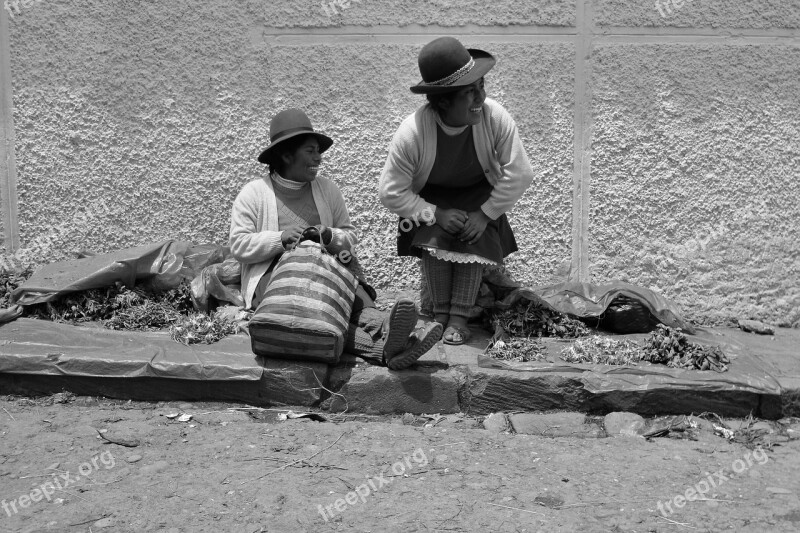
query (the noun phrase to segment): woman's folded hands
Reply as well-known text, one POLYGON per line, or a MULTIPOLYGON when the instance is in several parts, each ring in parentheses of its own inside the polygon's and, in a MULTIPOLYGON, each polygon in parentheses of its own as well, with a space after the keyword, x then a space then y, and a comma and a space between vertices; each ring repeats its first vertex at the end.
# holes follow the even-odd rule
POLYGON ((476 243, 483 234, 490 220, 490 218, 481 210, 479 209, 468 213, 467 219, 462 230, 459 235, 460 240, 472 244, 476 243))
POLYGON ((436 224, 449 233, 456 236, 462 241, 472 244, 478 241, 483 234, 491 219, 480 209, 470 212, 458 209, 444 209, 437 207, 435 213, 436 224))

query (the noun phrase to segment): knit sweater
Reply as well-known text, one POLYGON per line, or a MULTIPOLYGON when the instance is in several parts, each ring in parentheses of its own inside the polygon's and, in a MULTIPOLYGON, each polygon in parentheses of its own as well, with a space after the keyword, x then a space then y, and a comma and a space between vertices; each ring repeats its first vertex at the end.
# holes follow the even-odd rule
MULTIPOLYGON (((426 104, 405 119, 396 132, 389 148, 389 153, 379 181, 379 196, 384 206, 400 216, 413 219, 435 211, 435 206, 422 199, 418 193, 424 186, 435 161, 437 148, 436 113, 430 104, 426 104)), ((521 142, 515 122, 508 113, 499 103, 487 98, 484 102, 480 124, 473 126, 473 136, 478 159, 493 189, 490 197, 481 207, 482 211, 493 220, 510 211, 532 182, 533 170, 521 142)))
MULTIPOLYGON (((274 259, 284 252, 281 236, 283 228, 279 228, 277 203, 271 178, 265 177, 248 182, 234 200, 232 210, 229 242, 232 254, 242 265, 242 295, 247 309, 251 307, 254 293, 258 282, 274 259)), ((319 177, 311 182, 312 193, 322 224, 332 229, 332 240, 326 247, 331 253, 336 254, 343 250, 352 251, 357 242, 356 230, 352 224, 341 193, 336 184, 325 178, 319 177)))

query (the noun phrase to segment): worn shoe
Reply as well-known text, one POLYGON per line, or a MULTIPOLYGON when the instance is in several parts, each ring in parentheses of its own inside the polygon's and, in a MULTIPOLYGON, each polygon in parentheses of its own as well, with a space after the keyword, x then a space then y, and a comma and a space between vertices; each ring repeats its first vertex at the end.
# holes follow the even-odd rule
POLYGON ((405 349, 409 336, 413 331, 417 321, 416 307, 412 299, 402 298, 395 303, 390 312, 388 323, 388 332, 386 335, 383 351, 384 359, 387 361, 400 352, 405 349))
POLYGON ((410 347, 389 359, 387 364, 390 370, 401 370, 410 366, 426 353, 441 339, 443 328, 441 324, 437 322, 429 322, 411 335, 412 341, 410 347))

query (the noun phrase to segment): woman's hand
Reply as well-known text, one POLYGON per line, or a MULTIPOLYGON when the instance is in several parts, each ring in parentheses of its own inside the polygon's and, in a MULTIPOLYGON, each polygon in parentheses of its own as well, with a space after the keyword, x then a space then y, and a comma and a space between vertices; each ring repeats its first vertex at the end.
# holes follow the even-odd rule
POLYGON ((295 226, 284 230, 281 234, 281 241, 285 249, 288 244, 293 243, 298 240, 302 233, 305 228, 299 226, 295 226))
POLYGON ((490 220, 490 218, 481 210, 479 209, 468 213, 468 218, 463 229, 459 235, 460 240, 471 245, 477 242, 483 234, 490 220))
POLYGON ((321 224, 315 226, 319 233, 320 237, 322 241, 321 244, 326 245, 330 244, 333 236, 331 228, 321 224))
POLYGON ((437 207, 434 214, 436 222, 436 224, 449 233, 455 235, 463 230, 467 221, 467 214, 465 211, 456 209, 444 209, 437 207))

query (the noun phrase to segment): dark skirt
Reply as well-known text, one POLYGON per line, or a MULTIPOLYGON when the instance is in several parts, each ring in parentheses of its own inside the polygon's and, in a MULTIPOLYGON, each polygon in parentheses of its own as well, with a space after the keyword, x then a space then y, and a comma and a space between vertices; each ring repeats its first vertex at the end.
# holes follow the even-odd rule
MULTIPOLYGON (((490 220, 481 238, 472 245, 462 241, 455 235, 449 233, 436 224, 430 226, 408 219, 401 218, 398 224, 398 255, 421 257, 424 248, 430 248, 480 256, 497 263, 502 263, 504 257, 518 250, 512 229, 505 213, 495 220, 490 220)), ((490 197, 493 187, 483 175, 475 178, 472 185, 456 187, 439 185, 426 185, 419 193, 424 200, 441 208, 448 209, 454 208, 469 211, 476 211, 490 197)))

